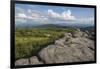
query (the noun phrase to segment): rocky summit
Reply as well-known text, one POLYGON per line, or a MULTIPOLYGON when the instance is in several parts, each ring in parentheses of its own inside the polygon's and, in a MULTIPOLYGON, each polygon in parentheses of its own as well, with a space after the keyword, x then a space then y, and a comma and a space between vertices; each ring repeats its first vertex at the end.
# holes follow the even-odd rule
POLYGON ((32 64, 30 65, 39 64, 44 64, 59 63, 64 63, 77 62, 92 61, 94 61, 95 57, 94 59, 94 48, 95 50, 94 41, 94 35, 93 31, 92 34, 87 31, 83 31, 85 32, 79 30, 78 28, 75 32, 71 33, 65 33, 63 38, 61 38, 58 40, 56 40, 54 44, 50 45, 47 46, 40 51, 37 55, 38 56, 34 56, 29 58, 24 59, 20 59, 15 62, 15 65, 28 65, 32 64))

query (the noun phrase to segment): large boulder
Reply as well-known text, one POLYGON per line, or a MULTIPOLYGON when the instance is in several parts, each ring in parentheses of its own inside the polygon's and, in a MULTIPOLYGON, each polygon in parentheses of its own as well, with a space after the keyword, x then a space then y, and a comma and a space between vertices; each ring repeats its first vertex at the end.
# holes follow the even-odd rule
MULTIPOLYGON (((76 32, 72 35, 77 35, 77 36, 66 39, 68 38, 66 36, 56 41, 55 44, 51 45, 49 45, 45 48, 40 51, 38 55, 40 56, 41 60, 45 62, 46 64, 57 63, 62 63, 77 62, 90 61, 94 61, 94 41, 87 38, 83 36, 82 36, 84 32, 82 32, 80 30, 76 31, 79 33, 77 33, 76 32), (80 31, 80 33, 78 32, 78 31, 80 31)), ((67 33, 66 34, 68 37, 67 33)))
POLYGON ((43 64, 43 62, 39 61, 39 59, 35 56, 33 56, 29 58, 25 58, 17 60, 15 63, 16 66, 25 65, 34 65, 39 64, 43 64))
POLYGON ((29 59, 20 59, 15 62, 15 66, 24 65, 29 65, 29 59))

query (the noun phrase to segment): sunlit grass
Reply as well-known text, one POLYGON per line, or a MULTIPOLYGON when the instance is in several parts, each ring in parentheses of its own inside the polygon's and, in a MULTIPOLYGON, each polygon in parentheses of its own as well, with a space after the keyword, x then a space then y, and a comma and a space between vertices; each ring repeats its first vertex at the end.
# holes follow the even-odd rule
POLYGON ((65 32, 73 32, 73 29, 68 29, 70 30, 66 29, 17 29, 15 33, 15 59, 17 59, 25 57, 29 57, 33 55, 36 55, 38 52, 39 51, 43 48, 50 44, 54 43, 55 41, 56 40, 60 38, 64 35, 65 32))

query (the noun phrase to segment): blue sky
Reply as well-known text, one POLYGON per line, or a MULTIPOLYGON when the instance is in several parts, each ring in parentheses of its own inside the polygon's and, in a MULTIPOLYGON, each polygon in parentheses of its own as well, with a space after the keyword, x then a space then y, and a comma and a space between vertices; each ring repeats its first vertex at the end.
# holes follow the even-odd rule
POLYGON ((34 22, 32 23, 36 22, 42 24, 46 24, 51 23, 55 24, 56 23, 64 23, 68 24, 66 23, 79 24, 77 23, 83 24, 87 24, 94 25, 94 8, 85 8, 73 7, 69 7, 65 6, 67 7, 57 6, 52 6, 42 5, 38 5, 22 4, 16 4, 15 7, 15 19, 16 23, 25 23, 34 22))

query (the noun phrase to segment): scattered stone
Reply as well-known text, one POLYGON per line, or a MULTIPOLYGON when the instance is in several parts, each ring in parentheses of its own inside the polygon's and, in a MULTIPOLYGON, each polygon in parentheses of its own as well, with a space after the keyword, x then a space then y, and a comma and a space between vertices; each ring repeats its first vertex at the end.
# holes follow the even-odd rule
POLYGON ((29 65, 29 60, 27 59, 20 59, 16 61, 15 64, 16 66, 23 65, 29 65))
POLYGON ((40 62, 36 56, 32 56, 34 57, 30 57, 30 63, 31 65, 38 64, 43 64, 43 62, 40 62))

